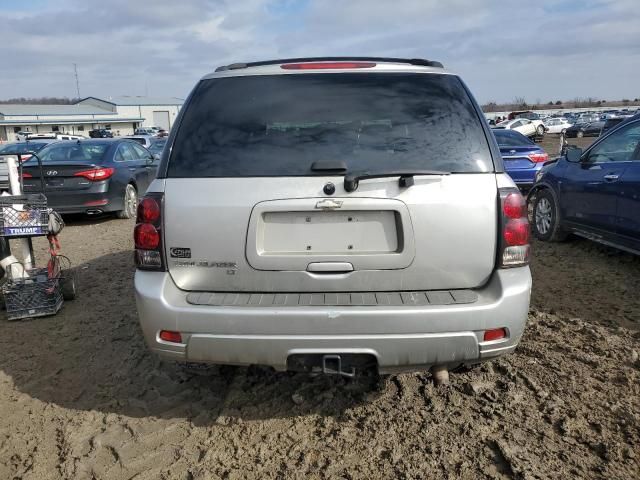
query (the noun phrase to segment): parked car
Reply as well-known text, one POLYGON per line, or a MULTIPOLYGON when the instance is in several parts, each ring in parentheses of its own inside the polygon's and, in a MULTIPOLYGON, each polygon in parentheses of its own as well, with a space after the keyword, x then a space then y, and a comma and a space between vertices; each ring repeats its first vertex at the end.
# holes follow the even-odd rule
POLYGON ((625 250, 640 254, 640 115, 611 130, 584 151, 576 147, 567 149, 566 153, 555 162, 548 164, 538 173, 536 183, 531 191, 534 221, 533 230, 537 238, 544 241, 559 241, 565 239, 570 233, 625 250))
POLYGON ((23 162, 29 159, 32 155, 23 152, 34 152, 36 153, 46 146, 56 141, 55 139, 34 139, 36 140, 21 142, 17 142, 0 145, 0 155, 10 155, 21 154, 19 160, 23 162))
POLYGON ((601 131, 600 135, 603 135, 612 129, 626 120, 630 118, 630 116, 617 116, 615 117, 611 117, 609 118, 605 121, 601 131))
POLYGON ((502 129, 513 130, 531 138, 544 135, 545 131, 545 127, 541 120, 531 120, 524 118, 516 118, 518 119, 504 121, 496 125, 493 129, 502 129))
POLYGON ((540 147, 528 138, 517 131, 511 130, 495 129, 493 132, 500 149, 506 171, 521 190, 525 190, 531 187, 535 180, 535 175, 549 158, 548 154, 540 147))
MULTIPOLYGON (((155 177, 157 166, 150 152, 134 141, 118 139, 86 139, 88 140, 56 142, 42 149, 38 154, 43 163, 47 197, 49 206, 61 213, 79 213, 96 214, 110 212, 115 212, 119 218, 130 218, 135 215, 138 201, 138 194, 144 194, 149 184, 155 177)), ((41 191, 40 172, 35 159, 31 159, 23 164, 25 192, 41 191)))
POLYGON ((33 132, 27 131, 21 131, 23 130, 16 132, 15 137, 16 142, 23 142, 27 140, 29 136, 33 134, 33 132))
POLYGON ((156 136, 161 129, 158 127, 140 127, 135 130, 134 135, 141 135, 156 136))
POLYGON ((86 138, 85 136, 61 132, 19 132, 16 136, 17 142, 23 142, 29 140, 39 139, 42 140, 66 140, 81 139, 86 138))
POLYGON ((581 114, 577 116, 576 123, 580 124, 584 124, 597 122, 601 121, 599 115, 590 113, 585 113, 587 114, 581 114))
POLYGON ((89 132, 90 139, 91 138, 113 138, 113 135, 112 131, 105 129, 94 129, 89 132))
POLYGON ((555 134, 565 133, 566 129, 574 125, 570 121, 565 118, 550 118, 544 122, 546 133, 555 134))
POLYGON ((510 113, 509 112, 507 119, 511 120, 519 118, 523 118, 531 120, 540 120, 540 116, 538 113, 530 111, 515 111, 510 113))
POLYGON ((127 136, 123 138, 127 139, 132 140, 142 145, 146 148, 150 148, 153 143, 157 138, 158 137, 147 135, 135 135, 131 136, 127 136))
POLYGON ((167 137, 155 139, 151 144, 148 149, 157 160, 159 160, 164 149, 167 143, 167 137))
POLYGON ((566 137, 570 138, 590 136, 599 136, 606 122, 600 121, 595 122, 587 123, 579 123, 572 126, 566 129, 565 133, 566 137))
POLYGON ((497 144, 480 109, 458 76, 447 72, 438 61, 369 58, 332 58, 250 63, 221 68, 199 81, 183 108, 170 144, 165 147, 158 175, 140 205, 134 234, 137 266, 135 286, 140 323, 148 346, 160 355, 178 361, 244 365, 261 364, 284 369, 352 375, 361 367, 372 367, 383 373, 432 367, 435 378, 444 379, 452 367, 480 362, 512 351, 522 335, 528 311, 530 290, 528 226, 524 199, 504 168, 497 144))

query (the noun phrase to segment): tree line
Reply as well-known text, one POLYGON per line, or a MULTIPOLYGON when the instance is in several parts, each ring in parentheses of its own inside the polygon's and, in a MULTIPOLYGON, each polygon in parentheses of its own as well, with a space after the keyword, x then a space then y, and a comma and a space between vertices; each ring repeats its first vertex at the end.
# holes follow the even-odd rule
POLYGON ((17 97, 4 100, 0 100, 0 104, 24 104, 41 105, 46 104, 53 105, 51 104, 62 105, 68 105, 77 103, 80 99, 79 98, 57 97, 35 97, 31 98, 23 97, 17 97))
POLYGON ((591 97, 583 98, 577 98, 567 101, 558 100, 554 101, 542 102, 538 99, 534 102, 530 103, 523 97, 515 97, 511 103, 503 103, 499 104, 493 101, 488 102, 482 105, 483 112, 494 112, 518 110, 528 110, 556 108, 563 109, 598 107, 610 107, 614 108, 623 107, 632 104, 636 104, 640 103, 640 98, 616 100, 617 101, 609 101, 591 97))

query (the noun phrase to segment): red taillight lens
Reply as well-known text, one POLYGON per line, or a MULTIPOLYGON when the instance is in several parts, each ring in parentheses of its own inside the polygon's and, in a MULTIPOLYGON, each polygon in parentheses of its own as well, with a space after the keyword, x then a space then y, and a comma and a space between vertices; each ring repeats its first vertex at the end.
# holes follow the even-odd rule
POLYGON ((136 266, 141 270, 165 271, 165 262, 163 252, 162 227, 163 229, 162 215, 163 193, 153 193, 148 193, 142 200, 138 206, 137 213, 137 224, 134 230, 134 239, 136 248, 135 257, 136 266))
POLYGON ((498 264, 500 268, 523 266, 529 264, 529 229, 527 205, 525 200, 521 193, 515 188, 502 188, 500 191, 501 209, 502 213, 501 218, 501 223, 502 237, 500 240, 500 248, 498 258, 498 264))
POLYGON ((527 212, 526 209, 526 202, 523 196, 518 192, 516 193, 510 193, 504 198, 503 203, 503 213, 507 218, 512 219, 516 219, 526 217, 527 212))
POLYGON ((528 155, 528 157, 532 162, 536 163, 540 163, 547 162, 549 158, 548 154, 546 153, 536 153, 528 155))
POLYGON ((79 176, 85 178, 90 181, 98 181, 105 180, 113 176, 115 169, 110 167, 106 168, 98 168, 74 173, 74 176, 79 176))
POLYGON ((492 341, 499 340, 507 337, 506 331, 503 327, 499 329, 495 329, 489 330, 485 330, 483 340, 486 341, 492 341))
POLYGON ((137 213, 137 223, 156 223, 160 217, 160 207, 155 199, 150 197, 145 197, 138 206, 137 213))
POLYGON ((32 178, 34 177, 30 174, 25 172, 23 172, 22 177, 24 179, 32 178))
POLYGON ((180 332, 162 330, 159 334, 160 339, 167 342, 176 343, 182 343, 182 339, 181 334, 180 332))
POLYGON ((28 155, 21 155, 19 156, 19 160, 21 163, 25 162, 31 158, 32 158, 32 155, 30 154, 26 154, 28 155))
POLYGON ((368 68, 376 67, 376 63, 372 62, 307 62, 305 63, 300 63, 282 64, 280 68, 288 70, 311 70, 334 69, 345 69, 368 68))
POLYGON ((527 220, 523 218, 519 219, 512 219, 508 221, 504 229, 503 235, 507 246, 521 246, 529 244, 529 224, 527 220))
POLYGON ((157 229, 152 224, 146 223, 140 223, 135 226, 134 233, 135 248, 147 250, 154 250, 160 245, 160 235, 157 229))

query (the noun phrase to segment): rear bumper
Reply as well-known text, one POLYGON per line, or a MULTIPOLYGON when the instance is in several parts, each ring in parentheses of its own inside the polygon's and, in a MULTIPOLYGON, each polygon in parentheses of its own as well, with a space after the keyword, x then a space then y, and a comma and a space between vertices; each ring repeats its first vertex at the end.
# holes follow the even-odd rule
POLYGON ((99 192, 55 192, 46 191, 49 206, 62 214, 69 214, 98 212, 109 212, 122 210, 123 206, 122 197, 109 191, 99 192))
POLYGON ((537 173, 542 169, 543 163, 538 163, 530 168, 524 169, 512 169, 506 168, 506 172, 513 180, 518 186, 531 186, 535 181, 535 177, 537 173))
POLYGON ((477 290, 478 300, 472 304, 409 306, 237 306, 192 305, 187 302, 187 292, 178 289, 168 273, 136 271, 135 286, 138 311, 145 340, 151 349, 162 356, 180 361, 242 365, 258 364, 271 366, 280 370, 286 369, 288 356, 296 354, 365 354, 375 356, 381 373, 428 368, 435 364, 453 367, 481 362, 512 351, 519 342, 525 326, 529 305, 531 279, 529 267, 495 271, 487 286, 477 290), (504 327, 508 333, 507 338, 490 342, 483 342, 484 330, 504 327), (161 330, 181 331, 183 344, 165 342, 158 337, 161 330))

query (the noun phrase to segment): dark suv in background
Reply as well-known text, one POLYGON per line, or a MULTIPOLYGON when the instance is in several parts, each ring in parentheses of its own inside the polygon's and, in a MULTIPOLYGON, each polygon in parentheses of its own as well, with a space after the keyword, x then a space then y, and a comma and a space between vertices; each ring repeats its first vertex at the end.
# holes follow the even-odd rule
POLYGON ((113 134, 110 130, 102 129, 94 129, 89 132, 89 136, 92 138, 113 138, 113 134))

